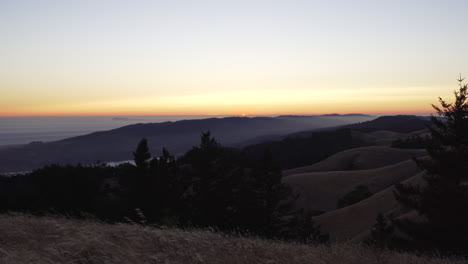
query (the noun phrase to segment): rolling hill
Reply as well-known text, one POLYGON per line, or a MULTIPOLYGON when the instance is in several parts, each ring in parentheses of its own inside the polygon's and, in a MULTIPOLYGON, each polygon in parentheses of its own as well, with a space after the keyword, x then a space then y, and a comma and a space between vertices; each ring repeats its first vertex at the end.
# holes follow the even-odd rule
MULTIPOLYGON (((341 241, 351 240, 360 241, 366 238, 375 222, 376 216, 380 213, 387 214, 392 213, 396 218, 404 212, 393 196, 393 186, 398 183, 419 183, 421 178, 421 172, 412 158, 424 157, 427 151, 420 149, 399 149, 382 146, 373 146, 371 147, 356 148, 340 152, 323 161, 312 165, 284 171, 283 181, 291 187, 294 192, 300 195, 296 203, 296 208, 303 208, 314 211, 316 210, 325 211, 325 213, 315 217, 315 221, 320 224, 325 232, 329 233, 332 240, 341 241), (364 185, 374 194, 370 197, 359 202, 336 210, 337 200, 351 191, 358 185, 364 185)), ((388 135, 389 133, 379 133, 373 135, 388 135)))
MULTIPOLYGON (((283 170, 286 170, 309 165, 323 160, 336 153, 353 148, 371 146, 390 146, 392 142, 398 139, 406 139, 410 137, 427 133, 427 126, 429 122, 427 117, 411 116, 385 116, 368 121, 339 127, 319 129, 312 131, 303 131, 286 135, 287 136, 265 137, 259 139, 255 139, 248 142, 253 144, 243 148, 248 156, 260 159, 266 149, 270 150, 274 159, 283 170), (255 144, 256 140, 260 141, 265 140, 255 144), (412 124, 407 127, 408 123, 412 124)), ((244 142, 241 146, 249 145, 244 142)))
MULTIPOLYGON (((320 224, 325 232, 329 233, 332 240, 342 241, 351 240, 360 241, 368 235, 372 227, 375 223, 376 216, 380 213, 385 214, 394 214, 395 217, 402 215, 405 211, 401 207, 394 197, 393 192, 394 187, 391 186, 386 189, 377 193, 370 197, 360 202, 340 209, 334 210, 318 216, 313 219, 319 224, 320 224)), ((421 177, 422 173, 417 173, 406 180, 401 182, 405 184, 409 183, 413 184, 417 184, 421 182, 421 177)))
POLYGON ((411 160, 406 160, 393 165, 390 165, 374 169, 347 171, 338 171, 316 172, 289 175, 283 178, 283 181, 290 186, 294 192, 300 195, 296 203, 296 207, 305 208, 312 210, 329 211, 336 209, 338 199, 353 190, 357 185, 366 185, 372 193, 377 193, 393 185, 409 178, 420 171, 415 162, 411 160))
POLYGON ((425 155, 425 151, 418 149, 400 149, 383 146, 372 146, 370 147, 356 148, 343 151, 334 155, 323 161, 312 165, 283 171, 283 175, 287 176, 288 175, 303 173, 316 172, 338 171, 351 170, 359 170, 372 169, 393 164, 410 159, 414 157, 419 157, 425 155))

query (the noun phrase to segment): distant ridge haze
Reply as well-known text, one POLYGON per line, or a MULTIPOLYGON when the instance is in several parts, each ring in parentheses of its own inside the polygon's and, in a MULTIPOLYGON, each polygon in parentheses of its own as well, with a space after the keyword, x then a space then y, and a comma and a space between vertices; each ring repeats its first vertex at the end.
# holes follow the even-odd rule
MULTIPOLYGON (((241 115, 231 115, 227 116, 223 115, 202 115, 152 116, 121 116, 42 116, 0 117, 0 146, 18 144, 26 144, 35 141, 49 142, 86 134, 98 131, 103 131, 117 128, 127 125, 139 123, 159 123, 161 122, 213 118, 236 117, 241 115)), ((286 115, 278 117, 309 116, 322 116, 320 115, 286 115)), ((246 116, 249 117, 275 117, 272 115, 266 116, 246 116)), ((344 116, 351 116, 346 113, 344 116)))
POLYGON ((132 158, 132 152, 142 137, 148 138, 153 155, 159 155, 162 147, 167 147, 172 154, 181 154, 199 143, 200 133, 210 130, 220 143, 228 146, 259 137, 271 135, 279 135, 320 128, 337 126, 370 120, 375 117, 363 115, 358 117, 340 116, 300 116, 278 117, 237 117, 215 118, 156 123, 138 123, 106 131, 102 131, 52 142, 27 144, 8 148, 0 148, 0 172, 23 171, 41 167, 51 163, 79 163, 89 164, 98 161, 112 161, 127 160, 132 158))

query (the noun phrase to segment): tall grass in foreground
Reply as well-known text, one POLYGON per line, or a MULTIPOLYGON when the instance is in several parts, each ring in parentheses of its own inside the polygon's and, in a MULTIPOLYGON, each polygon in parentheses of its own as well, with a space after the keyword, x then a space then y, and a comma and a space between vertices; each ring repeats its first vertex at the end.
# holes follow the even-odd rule
POLYGON ((330 246, 320 245, 315 246, 249 238, 232 237, 208 231, 194 231, 175 229, 160 229, 126 224, 110 225, 93 221, 72 220, 58 217, 37 217, 15 214, 17 215, 0 215, 0 263, 331 263, 354 263, 358 264, 375 263, 381 264, 426 263, 438 263, 445 264, 466 263, 461 260, 440 258, 428 256, 419 256, 385 250, 379 251, 363 246, 348 244, 334 244, 330 246))

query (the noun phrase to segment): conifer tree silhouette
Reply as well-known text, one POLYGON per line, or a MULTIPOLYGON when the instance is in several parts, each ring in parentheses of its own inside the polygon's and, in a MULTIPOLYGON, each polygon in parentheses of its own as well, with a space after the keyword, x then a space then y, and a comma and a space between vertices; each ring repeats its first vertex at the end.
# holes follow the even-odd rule
POLYGON ((379 213, 376 218, 376 222, 372 228, 371 231, 370 243, 373 243, 379 247, 382 248, 388 245, 389 242, 393 233, 394 233, 394 227, 387 217, 386 217, 381 213, 379 213))
POLYGON ((397 227, 409 236, 411 244, 423 248, 436 248, 440 250, 458 253, 468 253, 468 186, 465 182, 468 178, 468 87, 460 76, 458 91, 454 91, 455 99, 454 103, 449 103, 439 98, 440 107, 433 104, 433 106, 440 118, 432 117, 433 125, 430 129, 432 139, 427 149, 430 158, 417 160, 418 164, 425 172, 423 177, 424 182, 421 186, 407 185, 400 184, 396 186, 395 197, 403 205, 410 209, 416 210, 423 221, 404 220, 396 221, 397 227))
POLYGON ((138 144, 137 148, 135 152, 133 152, 134 160, 137 167, 142 169, 147 167, 148 165, 148 160, 151 159, 151 155, 149 151, 148 144, 148 142, 146 138, 142 138, 138 144))

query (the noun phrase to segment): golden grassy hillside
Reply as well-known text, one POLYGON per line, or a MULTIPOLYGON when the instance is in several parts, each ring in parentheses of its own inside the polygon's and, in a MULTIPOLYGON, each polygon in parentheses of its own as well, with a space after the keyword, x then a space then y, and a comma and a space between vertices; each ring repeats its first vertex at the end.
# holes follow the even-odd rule
POLYGON ((365 264, 369 263, 388 264, 402 264, 406 263, 419 264, 462 264, 461 260, 417 256, 409 254, 389 251, 375 251, 363 246, 347 244, 339 244, 328 246, 312 246, 272 241, 250 238, 235 238, 207 231, 186 231, 174 229, 159 229, 125 224, 111 225, 89 221, 70 220, 62 218, 45 217, 39 218, 21 215, 0 215, 0 263, 126 263, 281 263, 348 263, 365 264))
POLYGON ((372 193, 376 193, 393 185, 409 178, 421 171, 413 160, 407 160, 396 164, 374 169, 364 170, 342 171, 316 172, 290 175, 283 178, 284 182, 291 187, 294 192, 300 194, 299 198, 296 202, 297 207, 315 210, 329 211, 336 209, 338 199, 351 191, 358 185, 362 184, 367 186, 372 193))
POLYGON ((383 130, 378 130, 380 131, 368 132, 369 133, 358 131, 353 131, 353 138, 362 140, 363 141, 371 145, 382 146, 387 146, 391 145, 392 141, 401 138, 401 139, 409 137, 409 135, 407 134, 400 133, 396 132, 383 130))
POLYGON ((370 147, 365 147, 352 149, 340 152, 321 162, 308 166, 283 171, 283 175, 287 176, 288 175, 303 173, 332 171, 355 170, 373 169, 398 163, 415 157, 419 157, 426 154, 426 150, 416 149, 400 149, 383 146, 374 146, 370 147))
MULTIPOLYGON (((401 214, 400 206, 393 194, 394 187, 392 186, 358 203, 320 215, 314 218, 315 221, 322 226, 323 230, 330 234, 331 241, 338 240, 336 241, 353 240, 360 241, 366 237, 375 223, 376 216, 380 213, 385 214, 394 213, 395 217, 401 214)), ((422 173, 419 173, 401 183, 406 184, 421 184, 422 180, 422 173)))
POLYGON ((423 130, 414 131, 407 134, 390 131, 382 130, 371 132, 353 131, 353 138, 361 140, 371 145, 382 146, 390 146, 394 140, 401 139, 405 139, 414 136, 430 136, 430 133, 428 129, 421 129, 423 130))
POLYGON ((428 129, 424 129, 420 130, 414 131, 408 134, 408 135, 413 136, 419 136, 423 137, 427 136, 431 136, 430 130, 428 129))

